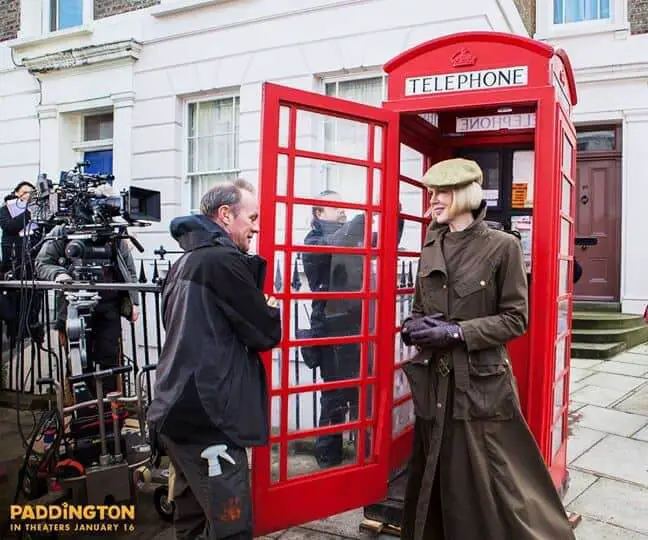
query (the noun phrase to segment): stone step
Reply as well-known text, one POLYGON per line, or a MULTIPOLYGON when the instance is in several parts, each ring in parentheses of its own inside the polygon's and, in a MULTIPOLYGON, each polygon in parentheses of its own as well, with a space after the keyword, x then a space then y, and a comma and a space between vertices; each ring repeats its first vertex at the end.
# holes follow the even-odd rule
POLYGON ((627 346, 625 342, 601 343, 590 343, 572 342, 571 353, 572 358, 605 359, 609 359, 623 351, 626 350, 627 346))
POLYGON ((574 311, 572 318, 573 322, 572 326, 574 330, 579 329, 625 329, 638 327, 644 325, 643 317, 641 315, 620 313, 602 312, 574 311))
POLYGON ((617 313, 621 312, 621 304, 613 302, 599 302, 579 301, 575 301, 573 305, 574 311, 588 311, 611 312, 617 313))
POLYGON ((624 342, 628 348, 642 343, 648 340, 648 326, 643 324, 629 328, 613 329, 573 329, 573 341, 580 343, 609 343, 624 342))

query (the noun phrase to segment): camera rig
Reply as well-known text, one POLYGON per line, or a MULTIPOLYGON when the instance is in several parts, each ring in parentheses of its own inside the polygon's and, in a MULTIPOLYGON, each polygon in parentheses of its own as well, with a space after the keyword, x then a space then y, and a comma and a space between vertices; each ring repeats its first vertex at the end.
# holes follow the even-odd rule
MULTIPOLYGON (((86 161, 77 163, 73 169, 60 172, 59 182, 55 185, 44 173, 38 176, 36 189, 28 204, 32 222, 51 232, 32 248, 32 253, 36 253, 46 242, 57 241, 65 243, 64 256, 58 261, 75 283, 99 283, 112 280, 106 278, 119 271, 117 254, 121 240, 128 240, 140 253, 145 250, 137 240, 127 232, 129 227, 145 227, 161 220, 160 192, 136 187, 123 188, 118 196, 114 194, 113 185, 115 178, 110 174, 92 174, 84 171, 91 164, 86 161)), ((101 297, 96 291, 80 289, 63 291, 67 306, 66 328, 72 392, 76 401, 88 398, 86 380, 72 382, 74 378, 86 372, 88 363, 86 344, 87 332, 98 330, 89 328, 88 321, 101 297)))

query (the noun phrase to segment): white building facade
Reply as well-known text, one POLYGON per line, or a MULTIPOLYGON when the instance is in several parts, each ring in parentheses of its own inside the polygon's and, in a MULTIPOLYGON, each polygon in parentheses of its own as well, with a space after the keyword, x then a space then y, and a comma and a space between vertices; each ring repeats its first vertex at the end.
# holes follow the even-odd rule
POLYGON ((7 192, 20 180, 35 180, 40 171, 57 181, 60 170, 68 170, 83 157, 113 171, 118 186, 130 185, 161 190, 163 222, 137 234, 151 260, 154 247, 175 248, 167 232, 170 219, 196 209, 201 194, 218 180, 241 176, 255 183, 258 179, 262 96, 262 83, 268 81, 307 90, 378 104, 384 96, 383 63, 407 48, 442 35, 465 30, 493 30, 528 35, 514 0, 461 0, 457 2, 432 2, 421 0, 243 0, 138 0, 141 9, 110 16, 101 0, 25 0, 13 2, 21 14, 18 36, 0 43, 0 188, 7 192))
POLYGON ((648 303, 648 246, 646 239, 645 203, 648 197, 648 175, 644 161, 648 138, 648 2, 640 0, 541 0, 537 4, 537 22, 535 38, 565 49, 569 55, 575 72, 579 101, 573 116, 579 133, 578 154, 578 234, 598 237, 599 247, 576 250, 576 257, 583 261, 584 275, 576 290, 577 299, 619 302, 624 313, 643 313, 648 303))

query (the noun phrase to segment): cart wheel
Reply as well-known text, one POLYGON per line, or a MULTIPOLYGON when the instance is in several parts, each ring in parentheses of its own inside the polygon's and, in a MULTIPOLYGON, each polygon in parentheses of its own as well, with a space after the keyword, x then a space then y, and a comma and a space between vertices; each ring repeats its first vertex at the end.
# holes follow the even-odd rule
POLYGON ((168 486, 159 486, 154 492, 154 505, 156 510, 162 519, 168 522, 172 522, 175 507, 174 502, 168 500, 168 486))

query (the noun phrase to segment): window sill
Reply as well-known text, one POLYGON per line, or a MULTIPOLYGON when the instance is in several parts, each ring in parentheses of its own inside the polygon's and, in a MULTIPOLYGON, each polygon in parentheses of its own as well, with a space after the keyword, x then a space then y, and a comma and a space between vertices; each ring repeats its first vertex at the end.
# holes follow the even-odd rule
POLYGON ((163 17, 170 16, 196 9, 224 3, 231 1, 232 0, 175 0, 164 2, 150 11, 151 15, 155 17, 163 17))
POLYGON ((77 37, 91 35, 94 30, 90 25, 85 25, 77 27, 62 30, 56 31, 37 36, 25 37, 20 37, 11 41, 7 42, 7 45, 17 51, 46 43, 53 43, 73 37, 77 37))
POLYGON ((92 150, 104 150, 113 148, 113 139, 102 139, 104 140, 78 142, 72 146, 73 150, 80 152, 92 150))
POLYGON ((585 21, 580 23, 553 24, 543 32, 539 32, 535 34, 534 38, 543 41, 560 38, 583 37, 604 34, 622 34, 626 33, 629 35, 630 29, 628 24, 615 24, 609 21, 585 21))

